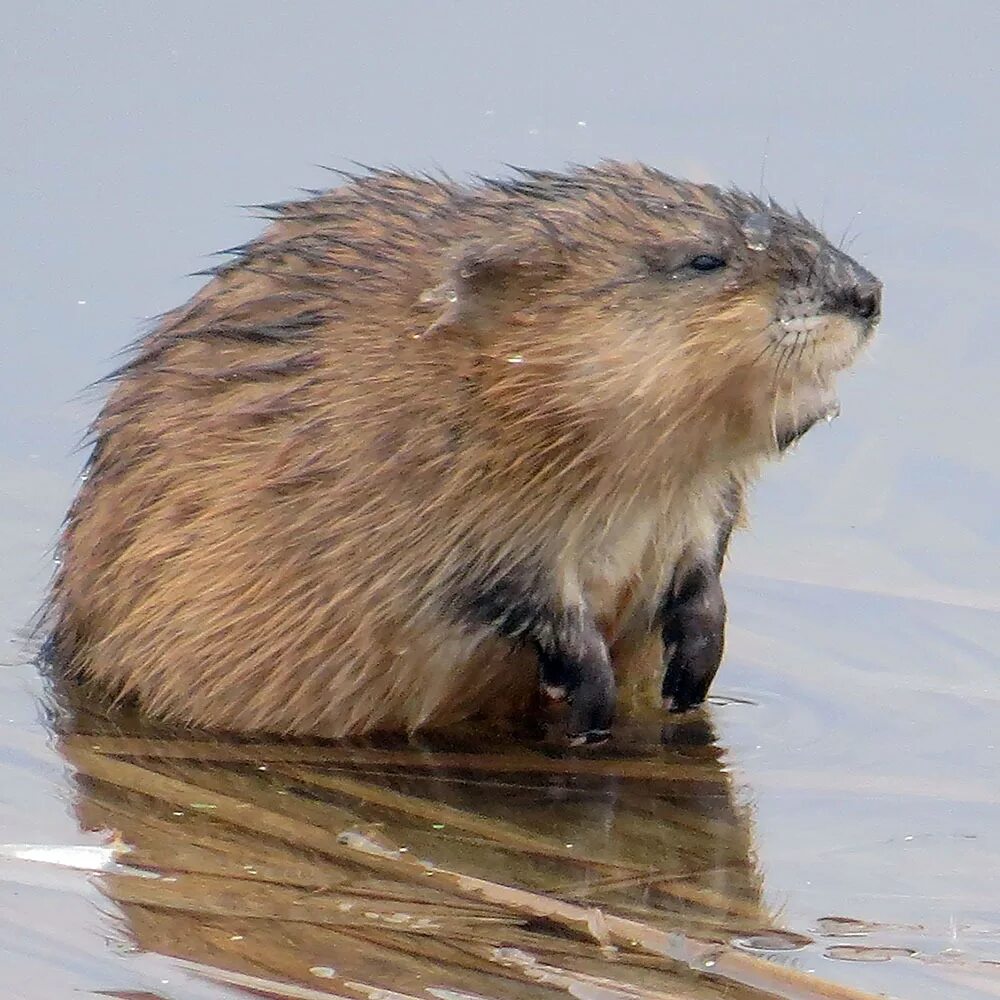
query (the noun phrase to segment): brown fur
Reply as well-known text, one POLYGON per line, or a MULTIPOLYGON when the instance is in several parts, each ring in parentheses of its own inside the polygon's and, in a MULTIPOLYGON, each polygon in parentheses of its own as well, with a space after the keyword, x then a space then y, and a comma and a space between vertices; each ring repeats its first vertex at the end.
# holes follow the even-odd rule
POLYGON ((275 222, 264 236, 241 249, 188 304, 163 318, 122 371, 94 428, 95 450, 65 529, 52 605, 55 650, 66 665, 115 694, 135 695, 151 713, 210 727, 330 736, 437 725, 473 716, 525 712, 537 685, 532 652, 463 617, 454 581, 497 578, 526 560, 550 573, 562 604, 588 606, 620 651, 614 666, 620 682, 641 690, 653 673, 646 641, 661 596, 678 564, 711 548, 730 484, 743 488, 775 446, 778 425, 807 418, 827 404, 831 374, 851 361, 862 338, 854 320, 831 314, 788 350, 775 324, 790 288, 809 287, 850 264, 804 221, 743 195, 684 183, 645 168, 608 164, 563 175, 533 174, 472 187, 381 171, 304 201, 273 206, 275 222), (703 245, 732 254, 727 273, 680 279, 656 256, 703 245), (749 249, 739 225, 752 212, 770 213, 776 229, 767 250, 749 249))

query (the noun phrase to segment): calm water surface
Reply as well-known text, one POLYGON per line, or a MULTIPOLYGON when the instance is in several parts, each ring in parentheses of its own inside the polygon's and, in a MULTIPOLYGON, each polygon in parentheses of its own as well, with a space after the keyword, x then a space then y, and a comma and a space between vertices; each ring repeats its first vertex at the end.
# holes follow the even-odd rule
POLYGON ((0 991, 10 998, 464 997, 1000 997, 1000 523, 1000 406, 995 263, 1000 250, 997 7, 969 1, 930 15, 907 5, 573 3, 249 4, 38 4, 9 10, 0 44, 0 194, 5 230, 0 246, 0 623, 7 638, 0 675, 0 991), (237 207, 331 182, 316 163, 344 166, 351 160, 467 174, 502 171, 505 161, 549 167, 606 156, 644 160, 681 175, 764 188, 816 218, 885 281, 885 317, 871 355, 842 386, 843 416, 768 474, 727 568, 731 623, 727 660, 706 715, 678 726, 661 747, 655 719, 592 759, 536 743, 504 748, 458 734, 446 745, 325 747, 221 744, 72 703, 53 710, 22 634, 44 592, 55 536, 83 457, 74 449, 100 395, 81 394, 153 315, 192 294, 208 253, 250 237, 260 225, 237 207))

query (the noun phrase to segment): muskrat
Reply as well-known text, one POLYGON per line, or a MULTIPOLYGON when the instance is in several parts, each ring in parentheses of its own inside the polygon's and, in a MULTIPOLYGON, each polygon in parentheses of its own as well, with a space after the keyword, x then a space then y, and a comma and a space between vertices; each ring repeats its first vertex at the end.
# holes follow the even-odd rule
POLYGON ((50 610, 52 652, 66 670, 163 718, 224 730, 340 737, 372 731, 415 731, 474 717, 511 718, 530 712, 540 687, 567 704, 566 727, 573 742, 599 741, 608 735, 622 678, 651 667, 634 652, 655 636, 664 707, 679 712, 703 702, 721 660, 726 611, 719 575, 729 538, 757 469, 834 408, 833 376, 852 363, 880 317, 881 285, 800 215, 740 191, 686 182, 644 166, 608 162, 563 173, 527 170, 469 185, 390 170, 349 177, 340 188, 265 207, 272 224, 263 236, 233 250, 189 303, 164 316, 112 378, 113 390, 92 428, 93 451, 62 536, 50 610))

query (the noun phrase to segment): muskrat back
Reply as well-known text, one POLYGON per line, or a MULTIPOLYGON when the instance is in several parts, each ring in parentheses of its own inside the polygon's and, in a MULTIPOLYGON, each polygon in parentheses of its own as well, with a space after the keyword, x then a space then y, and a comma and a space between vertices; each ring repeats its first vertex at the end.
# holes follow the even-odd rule
POLYGON ((263 236, 239 248, 190 302, 162 319, 113 378, 113 389, 95 424, 86 477, 66 521, 51 602, 52 649, 63 668, 160 716, 214 728, 337 737, 377 730, 413 730, 475 717, 517 718, 533 712, 539 687, 567 705, 567 731, 575 741, 597 741, 609 732, 619 686, 655 677, 667 709, 682 711, 703 701, 721 658, 726 608, 718 578, 730 533, 758 467, 834 407, 833 376, 852 362, 880 316, 880 284, 803 219, 743 193, 683 182, 646 167, 606 163, 561 174, 532 171, 470 187, 386 170, 355 178, 334 191, 268 207, 274 222, 263 236), (654 638, 658 667, 637 654, 654 638))

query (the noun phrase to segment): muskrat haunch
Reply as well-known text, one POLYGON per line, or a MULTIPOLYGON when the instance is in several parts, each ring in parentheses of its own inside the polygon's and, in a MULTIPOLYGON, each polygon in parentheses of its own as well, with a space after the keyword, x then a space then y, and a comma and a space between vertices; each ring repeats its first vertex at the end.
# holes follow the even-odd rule
POLYGON ((567 729, 574 742, 599 741, 611 728, 618 691, 653 676, 667 710, 682 711, 703 701, 722 657, 725 605, 719 575, 729 537, 758 468, 835 407, 834 376, 852 363, 880 317, 881 284, 802 218, 744 193, 681 181, 644 166, 605 163, 564 173, 529 171, 471 186, 380 170, 308 199, 268 206, 272 227, 225 262, 191 301, 162 319, 113 378, 113 389, 95 424, 86 478, 67 518, 49 612, 54 656, 64 669, 161 717, 232 731, 338 736, 441 726, 464 718, 520 718, 536 708, 539 687, 567 704, 567 729))

